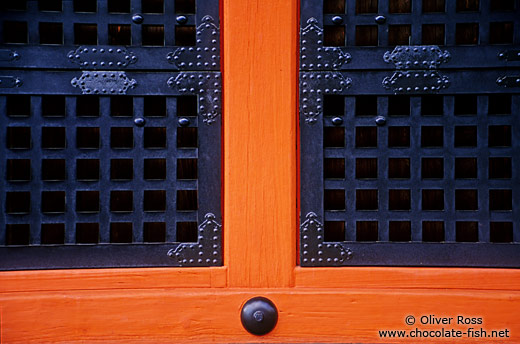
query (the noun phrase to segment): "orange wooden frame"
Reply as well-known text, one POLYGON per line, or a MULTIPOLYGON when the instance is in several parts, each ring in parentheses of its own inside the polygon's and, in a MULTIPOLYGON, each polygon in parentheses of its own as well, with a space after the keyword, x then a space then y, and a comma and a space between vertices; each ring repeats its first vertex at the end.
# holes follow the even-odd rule
MULTIPOLYGON (((87 342, 152 343, 261 342, 400 342, 417 343, 416 339, 384 340, 378 336, 378 329, 408 329, 404 322, 406 315, 471 316, 483 317, 485 329, 509 329, 511 337, 490 341, 498 343, 520 343, 520 270, 498 269, 406 268, 300 268, 296 266, 297 238, 297 158, 298 0, 222 0, 224 112, 223 116, 224 130, 224 268, 164 268, 1 272, 0 277, 0 343, 87 342), (271 298, 280 310, 279 323, 273 332, 261 338, 250 335, 241 326, 239 316, 241 305, 248 299, 260 295, 271 298)), ((479 339, 456 339, 453 342, 483 342, 479 339)), ((437 343, 450 340, 424 340, 437 343)))

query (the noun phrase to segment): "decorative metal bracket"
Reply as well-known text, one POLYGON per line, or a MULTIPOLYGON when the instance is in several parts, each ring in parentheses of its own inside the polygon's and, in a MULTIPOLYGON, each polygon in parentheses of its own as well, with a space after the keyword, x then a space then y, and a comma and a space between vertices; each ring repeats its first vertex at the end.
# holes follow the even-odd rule
POLYGON ((12 51, 7 49, 0 49, 0 61, 12 61, 16 60, 20 58, 20 56, 16 51, 12 51))
POLYGON ((169 78, 167 82, 168 86, 173 89, 177 89, 182 94, 196 94, 199 98, 199 113, 202 117, 203 123, 210 125, 215 122, 221 111, 221 76, 219 72, 181 72, 169 78))
POLYGON ((497 81, 496 81, 499 86, 502 86, 508 88, 516 87, 520 87, 520 76, 505 76, 497 79, 497 81))
POLYGON ((211 16, 207 15, 202 18, 202 24, 199 25, 196 30, 196 47, 181 47, 172 52, 168 53, 167 58, 168 62, 176 65, 181 70, 215 70, 219 69, 220 57, 218 38, 219 36, 219 29, 214 20, 211 16))
POLYGON ((300 75, 300 80, 301 102, 300 114, 305 116, 305 122, 309 124, 314 124, 323 112, 323 94, 339 94, 344 90, 350 88, 352 84, 352 79, 339 72, 302 72, 300 75))
POLYGON ((388 63, 394 63, 397 70, 398 69, 415 69, 419 70, 426 69, 436 69, 441 64, 447 62, 452 58, 448 51, 443 51, 437 46, 397 46, 392 52, 388 51, 384 54, 384 61, 388 63))
POLYGON ((128 51, 124 48, 105 47, 101 46, 91 47, 86 47, 80 46, 75 50, 69 52, 67 56, 71 62, 79 65, 83 68, 103 68, 126 67, 130 64, 137 62, 137 57, 130 51, 128 51))
POLYGON ((221 244, 222 230, 222 226, 216 222, 216 218, 214 214, 208 212, 205 216, 205 220, 198 227, 198 243, 180 243, 177 247, 170 249, 167 253, 168 256, 176 260, 180 266, 218 266, 222 264, 221 244))
POLYGON ((409 71, 397 71, 390 77, 385 77, 383 83, 384 87, 388 89, 392 89, 396 92, 402 93, 404 92, 408 93, 415 92, 436 92, 449 86, 450 82, 448 77, 440 75, 437 71, 428 71, 413 70, 409 71))
POLYGON ((310 18, 307 22, 307 26, 301 29, 301 48, 300 66, 301 70, 324 70, 339 69, 345 64, 351 61, 352 58, 350 54, 341 48, 335 47, 323 47, 323 29, 318 26, 318 21, 314 18, 310 18))
POLYGON ((333 242, 329 243, 324 243, 324 229, 322 224, 318 220, 318 216, 313 212, 309 212, 306 216, 305 220, 300 227, 301 257, 300 266, 341 266, 347 260, 353 259, 353 251, 349 248, 343 247, 342 243, 333 242))
POLYGON ((513 61, 520 61, 520 50, 505 50, 507 51, 503 51, 498 54, 498 58, 501 60, 504 60, 508 62, 513 61))
POLYGON ((84 71, 80 78, 72 78, 71 83, 72 87, 77 87, 81 89, 83 94, 125 94, 129 88, 135 88, 137 84, 136 80, 128 78, 124 72, 118 71, 84 71))
POLYGON ((436 70, 438 66, 449 61, 452 55, 447 51, 443 51, 437 46, 397 46, 392 52, 388 51, 384 54, 383 58, 385 62, 394 64, 397 71, 391 76, 385 77, 382 83, 384 88, 392 90, 395 93, 434 93, 450 86, 450 81, 448 77, 442 75, 436 70))
POLYGON ((16 77, 10 76, 0 76, 0 88, 10 88, 21 87, 23 84, 22 80, 16 77))

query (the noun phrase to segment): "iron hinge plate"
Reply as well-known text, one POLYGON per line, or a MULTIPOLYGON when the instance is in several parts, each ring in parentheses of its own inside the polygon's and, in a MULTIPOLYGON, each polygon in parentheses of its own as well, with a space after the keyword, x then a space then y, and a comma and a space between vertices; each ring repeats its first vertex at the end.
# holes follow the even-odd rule
POLYGON ((345 51, 345 49, 334 47, 325 47, 323 43, 323 29, 318 24, 318 22, 316 18, 311 18, 307 21, 307 25, 301 29, 301 45, 300 70, 335 70, 339 69, 345 64, 349 63, 352 58, 351 54, 345 51))
POLYGON ((15 51, 10 50, 6 49, 0 49, 0 61, 11 61, 18 60, 20 57, 20 55, 15 51))
POLYGON ((167 253, 168 256, 176 260, 179 266, 218 266, 222 264, 221 246, 221 237, 222 227, 216 220, 215 214, 209 213, 205 214, 205 220, 198 227, 198 243, 180 243, 177 247, 170 249, 167 253))
POLYGON ((0 88, 10 88, 21 87, 23 83, 21 79, 17 77, 9 76, 0 76, 0 88))
POLYGON ((137 80, 128 78, 125 72, 119 71, 84 71, 81 77, 77 78, 76 77, 71 80, 71 86, 80 88, 82 90, 82 94, 111 94, 115 95, 120 94, 125 95, 128 89, 137 87, 137 80))
POLYGON ((520 50, 505 50, 507 51, 503 51, 498 54, 498 58, 501 60, 504 60, 508 62, 516 61, 520 61, 520 50))
POLYGON ((496 81, 499 86, 502 86, 507 88, 520 87, 520 75, 516 76, 506 76, 498 78, 497 81, 496 81))

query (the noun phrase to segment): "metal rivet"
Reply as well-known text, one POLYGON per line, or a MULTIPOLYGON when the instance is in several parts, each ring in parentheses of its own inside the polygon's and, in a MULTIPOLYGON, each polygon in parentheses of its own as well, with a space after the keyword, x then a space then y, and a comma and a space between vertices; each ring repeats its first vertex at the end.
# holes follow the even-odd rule
POLYGON ((137 24, 141 24, 144 20, 143 16, 141 14, 137 13, 132 16, 132 21, 137 24))
POLYGON ((374 19, 377 24, 381 24, 380 25, 385 23, 386 21, 386 17, 381 15, 377 16, 374 19))
POLYGON ((183 117, 178 119, 178 123, 179 125, 184 127, 189 125, 190 124, 190 120, 187 118, 183 117))
POLYGON ((341 125, 343 123, 343 119, 340 117, 335 117, 332 119, 332 123, 337 126, 341 125))
POLYGON ((377 116, 375 119, 375 123, 379 126, 384 126, 386 123, 386 118, 382 116, 377 116))
POLYGON ((276 325, 278 320, 278 312, 276 307, 273 302, 266 298, 262 297, 256 297, 247 301, 242 308, 241 313, 241 321, 244 328, 249 332, 255 335, 264 335, 272 331, 276 325))
POLYGON ((332 18, 332 22, 337 25, 342 24, 343 22, 343 18, 339 16, 335 16, 332 18))
POLYGON ((143 127, 146 123, 146 120, 143 118, 136 118, 134 121, 135 125, 139 127, 143 127))
POLYGON ((176 17, 176 19, 177 23, 182 24, 186 23, 187 21, 187 17, 183 15, 180 15, 176 17))

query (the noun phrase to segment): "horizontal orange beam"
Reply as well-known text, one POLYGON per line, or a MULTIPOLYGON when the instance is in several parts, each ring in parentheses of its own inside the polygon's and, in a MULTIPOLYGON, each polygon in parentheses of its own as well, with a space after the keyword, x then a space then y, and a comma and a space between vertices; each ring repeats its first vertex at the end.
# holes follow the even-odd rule
POLYGON ((193 288, 224 287, 226 283, 227 267, 215 267, 213 268, 146 268, 124 269, 90 269, 56 270, 18 271, 0 272, 0 293, 15 292, 60 291, 83 290, 128 289, 139 289, 176 288, 189 287, 193 288))
POLYGON ((479 290, 505 290, 520 291, 520 270, 514 269, 453 268, 375 267, 309 268, 304 268, 296 267, 295 272, 295 287, 322 288, 367 288, 390 289, 396 288, 409 289, 425 288, 430 289, 456 289, 479 290))
MULTIPOLYGON (((454 268, 418 268, 382 267, 303 268, 297 266, 294 270, 295 288, 338 288, 347 289, 363 288, 386 289, 456 289, 479 290, 503 290, 520 291, 520 269, 476 269, 454 268)), ((17 292, 92 290, 121 289, 140 289, 191 288, 222 288, 227 286, 227 267, 213 267, 211 268, 158 268, 49 270, 0 272, 0 293, 17 292)))
MULTIPOLYGON (((442 328, 466 331, 470 327, 476 330, 482 328, 489 333, 493 330, 508 331, 510 338, 495 339, 486 341, 496 343, 520 343, 520 319, 517 314, 520 307, 520 292, 451 290, 424 290, 322 289, 285 288, 281 289, 232 289, 181 288, 166 290, 124 290, 47 292, 6 293, 0 294, 2 320, 1 343, 95 343, 99 342, 122 343, 227 343, 323 342, 342 343, 348 342, 365 343, 417 343, 416 339, 386 340, 379 337, 378 330, 438 330, 442 328), (259 295, 267 297, 275 303, 279 312, 278 324, 272 333, 262 337, 256 337, 246 332, 241 325, 239 316, 241 307, 246 300, 259 295), (457 316, 481 318, 482 325, 420 325, 420 317, 429 315, 440 317, 453 317, 456 324, 457 316), (413 326, 406 325, 405 320, 408 315, 415 316, 417 323, 413 326)), ((448 342, 459 343, 483 343, 482 339, 457 338, 448 342)), ((445 343, 447 339, 422 339, 422 342, 445 343)))

